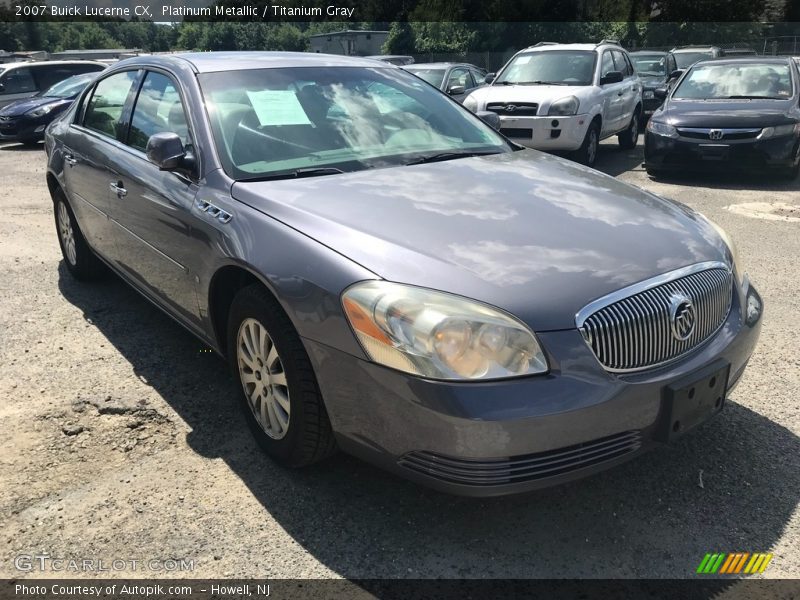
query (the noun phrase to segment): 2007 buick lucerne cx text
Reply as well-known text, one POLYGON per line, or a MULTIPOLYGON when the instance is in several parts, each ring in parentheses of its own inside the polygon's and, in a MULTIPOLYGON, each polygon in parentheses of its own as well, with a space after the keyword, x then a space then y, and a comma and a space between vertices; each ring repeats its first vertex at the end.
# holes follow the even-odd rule
POLYGON ((92 279, 109 268, 225 357, 240 385, 247 421, 266 452, 284 464, 300 466, 316 462, 339 448, 438 489, 468 495, 497 495, 551 485, 610 467, 685 432, 720 411, 751 355, 760 330, 762 302, 737 262, 733 244, 720 228, 686 206, 654 196, 571 161, 515 146, 489 124, 425 82, 394 66, 367 59, 296 53, 203 53, 124 59, 101 76, 47 132, 48 181, 64 263, 76 279, 92 279))

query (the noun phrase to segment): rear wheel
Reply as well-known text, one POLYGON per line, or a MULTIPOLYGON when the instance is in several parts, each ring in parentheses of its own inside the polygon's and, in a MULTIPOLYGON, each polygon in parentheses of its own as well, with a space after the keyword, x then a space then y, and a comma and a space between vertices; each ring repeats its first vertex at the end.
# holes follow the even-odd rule
POLYGON ((259 285, 250 285, 236 295, 230 310, 227 344, 230 365, 234 375, 240 384, 242 405, 249 426, 257 441, 264 451, 279 462, 288 466, 297 467, 309 465, 325 458, 335 451, 335 444, 329 420, 309 358, 298 335, 289 319, 268 291, 259 285))
POLYGON ((638 142, 639 134, 639 112, 635 111, 633 114, 628 128, 618 135, 618 142, 620 147, 627 150, 635 148, 638 142))
POLYGON ((64 196, 63 192, 59 190, 56 194, 54 206, 55 220, 59 243, 66 266, 72 276, 81 281, 87 281, 101 278, 107 271, 105 265, 96 256, 86 242, 71 209, 64 196))
POLYGON ((574 153, 575 160, 587 166, 592 167, 595 163, 599 145, 599 128, 598 123, 594 120, 590 125, 587 131, 583 142, 579 150, 574 153))
POLYGON ((664 171, 662 170, 649 167, 646 166, 645 169, 648 175, 653 178, 662 178, 664 175, 664 171))

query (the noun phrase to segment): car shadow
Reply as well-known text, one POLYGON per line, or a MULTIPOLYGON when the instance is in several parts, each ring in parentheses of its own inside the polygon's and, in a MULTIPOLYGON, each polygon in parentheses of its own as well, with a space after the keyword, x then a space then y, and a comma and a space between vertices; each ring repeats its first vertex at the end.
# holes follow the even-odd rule
POLYGON ((662 447, 610 471, 577 482, 521 496, 486 499, 459 498, 431 491, 341 454, 320 465, 301 470, 282 469, 260 453, 239 410, 233 382, 223 361, 204 351, 202 344, 116 277, 89 286, 73 280, 62 263, 59 269, 59 288, 64 298, 78 308, 132 366, 136 375, 149 383, 191 428, 186 441, 199 456, 223 459, 257 499, 265 512, 322 565, 347 578, 383 578, 692 577, 705 552, 770 551, 787 526, 800 498, 800 440, 790 430, 736 402, 737 393, 718 417, 670 446, 662 447))
POLYGON ((660 175, 652 180, 662 183, 686 187, 700 187, 728 190, 778 191, 800 191, 800 175, 791 180, 784 178, 777 174, 767 171, 759 172, 744 172, 733 169, 716 168, 718 169, 701 172, 692 172, 660 175))
POLYGON ((627 150, 620 148, 614 136, 600 144, 594 168, 608 175, 615 177, 623 173, 634 171, 644 171, 643 162, 644 158, 643 151, 643 139, 641 135, 638 144, 635 148, 627 150))

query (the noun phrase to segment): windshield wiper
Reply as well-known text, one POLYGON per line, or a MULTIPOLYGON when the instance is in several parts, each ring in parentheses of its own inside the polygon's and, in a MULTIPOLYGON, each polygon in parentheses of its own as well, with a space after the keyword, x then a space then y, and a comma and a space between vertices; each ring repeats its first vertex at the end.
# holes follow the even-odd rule
POLYGON ((733 95, 731 96, 724 97, 724 99, 764 99, 781 100, 785 100, 789 98, 786 98, 778 96, 749 95, 733 95))
POLYGON ((240 180, 242 182, 257 182, 274 180, 302 178, 339 174, 345 173, 342 170, 334 167, 311 167, 307 168, 303 168, 252 178, 240 180))
POLYGON ((466 152, 443 152, 419 158, 404 164, 407 166, 436 162, 437 162, 461 158, 480 156, 485 156, 498 154, 501 152, 493 151, 468 151, 466 152))

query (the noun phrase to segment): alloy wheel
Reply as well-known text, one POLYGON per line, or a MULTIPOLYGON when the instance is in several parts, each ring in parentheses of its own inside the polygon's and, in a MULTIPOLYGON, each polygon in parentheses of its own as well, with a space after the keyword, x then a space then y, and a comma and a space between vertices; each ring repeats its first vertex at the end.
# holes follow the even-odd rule
POLYGON ((589 141, 586 152, 587 162, 590 166, 593 164, 596 158, 598 141, 597 143, 597 135, 594 129, 592 129, 589 134, 589 141))
POLYGON ((58 203, 58 227, 65 255, 70 264, 74 266, 77 264, 77 255, 74 231, 72 225, 72 221, 65 203, 63 201, 58 203))
POLYGON ((272 339, 263 325, 255 319, 247 318, 240 325, 237 336, 237 361, 240 378, 249 407, 258 425, 270 438, 281 439, 287 434, 290 420, 290 404, 288 387, 282 360, 272 339))

